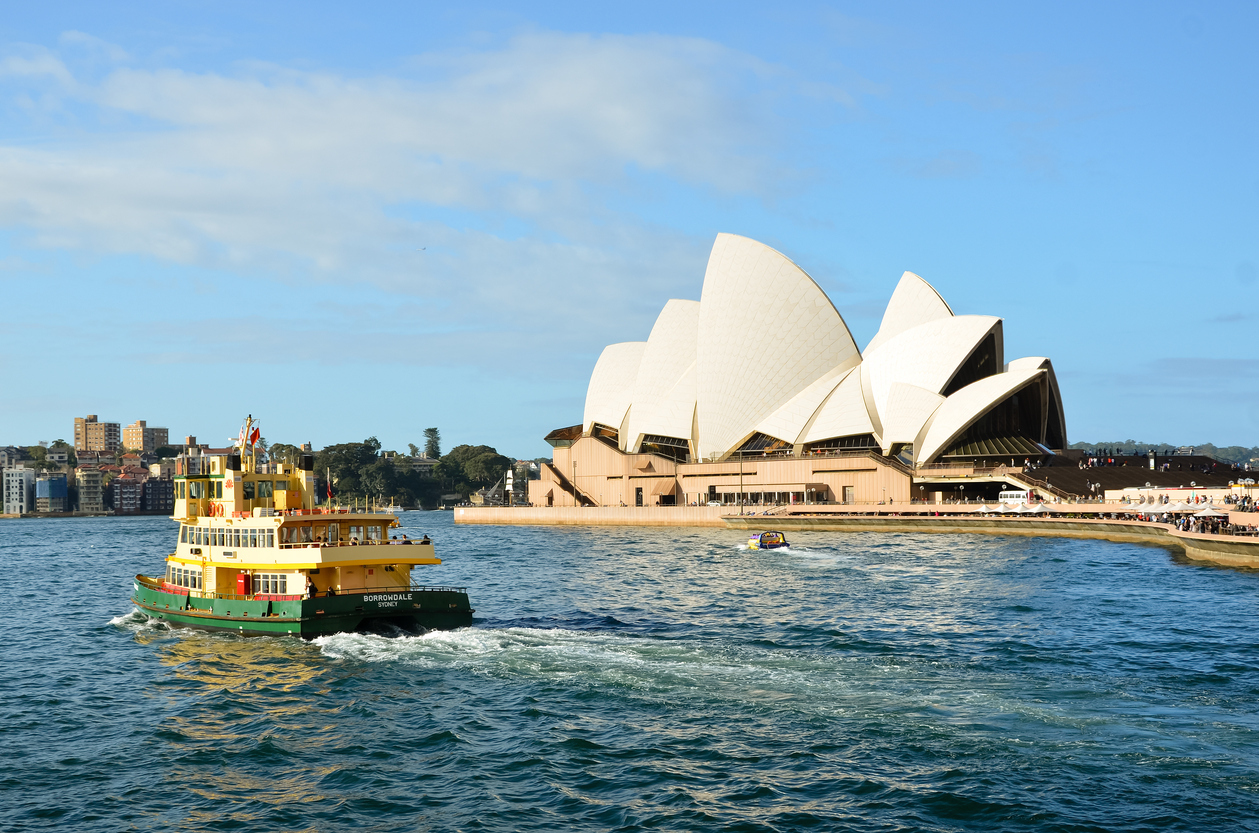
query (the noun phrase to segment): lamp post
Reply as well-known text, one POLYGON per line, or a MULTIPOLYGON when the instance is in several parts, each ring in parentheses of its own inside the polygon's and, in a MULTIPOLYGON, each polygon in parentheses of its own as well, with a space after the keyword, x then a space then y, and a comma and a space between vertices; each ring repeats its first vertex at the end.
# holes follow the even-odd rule
POLYGON ((965 485, 964 483, 959 485, 959 489, 961 494, 961 503, 965 503, 964 493, 965 485))
POLYGON ((919 485, 920 495, 920 503, 925 504, 925 485, 919 485))

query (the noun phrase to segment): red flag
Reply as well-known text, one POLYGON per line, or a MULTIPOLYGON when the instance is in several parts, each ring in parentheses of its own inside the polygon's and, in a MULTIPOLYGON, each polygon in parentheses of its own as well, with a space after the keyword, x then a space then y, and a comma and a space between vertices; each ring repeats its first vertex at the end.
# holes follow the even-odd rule
POLYGON ((250 445, 255 445, 260 438, 260 428, 254 428, 252 434, 250 435, 249 442, 250 445))
POLYGON ((330 502, 333 496, 332 492, 331 481, 329 480, 326 485, 327 485, 327 497, 330 502))

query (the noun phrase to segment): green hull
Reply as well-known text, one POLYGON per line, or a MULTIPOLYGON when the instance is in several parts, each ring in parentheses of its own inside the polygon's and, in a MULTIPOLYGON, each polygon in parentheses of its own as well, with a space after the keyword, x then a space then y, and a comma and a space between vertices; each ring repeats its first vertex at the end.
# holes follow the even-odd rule
POLYGON ((343 594, 330 597, 267 600, 252 597, 204 598, 186 593, 176 593, 150 586, 150 581, 138 576, 133 585, 132 601, 145 613, 176 626, 251 635, 291 635, 310 638, 328 634, 361 630, 380 624, 391 624, 410 630, 450 629, 471 625, 473 612, 466 591, 460 588, 428 588, 343 594))

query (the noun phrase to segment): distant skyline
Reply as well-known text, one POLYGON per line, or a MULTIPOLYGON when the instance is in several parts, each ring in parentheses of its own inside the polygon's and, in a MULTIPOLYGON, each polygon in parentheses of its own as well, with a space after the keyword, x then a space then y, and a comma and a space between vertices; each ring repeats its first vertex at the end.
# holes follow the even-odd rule
POLYGON ((1259 445, 1259 360, 1252 343, 1259 317, 1259 154, 1255 153, 1258 8, 1250 4, 1065 4, 1029 9, 993 4, 808 4, 775 9, 752 3, 642 4, 611 10, 576 4, 466 3, 446 10, 392 3, 177 6, 140 1, 119 8, 78 3, 8 8, 0 33, 0 444, 72 439, 73 418, 90 413, 126 425, 137 419, 219 444, 252 412, 269 441, 323 445, 377 436, 386 449, 423 444, 423 428, 440 427, 444 448, 480 442, 517 457, 546 456, 545 432, 580 421, 588 375, 606 343, 644 339, 667 298, 698 299, 709 247, 718 231, 746 235, 783 251, 820 283, 864 349, 903 270, 934 284, 956 311, 1005 317, 1006 356, 1050 356, 1062 387, 1069 440, 1259 445))

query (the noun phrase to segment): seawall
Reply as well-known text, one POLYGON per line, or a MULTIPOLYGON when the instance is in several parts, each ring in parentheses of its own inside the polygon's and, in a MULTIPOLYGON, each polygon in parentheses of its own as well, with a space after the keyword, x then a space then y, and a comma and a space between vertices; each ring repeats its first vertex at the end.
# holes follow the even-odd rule
MULTIPOLYGON (((1007 535, 1080 538, 1152 545, 1175 549, 1191 559, 1225 565, 1259 569, 1259 538, 1179 532, 1169 524, 1125 520, 1031 516, 994 517, 979 514, 977 509, 965 514, 936 516, 925 508, 905 514, 844 514, 829 506, 824 513, 805 515, 723 515, 724 507, 515 507, 462 507, 454 509, 456 524, 624 526, 703 527, 748 530, 777 529, 789 534, 793 530, 848 532, 912 532, 917 533, 1007 535)), ((1114 512, 1123 508, 1093 505, 1079 510, 1114 512)))
POLYGON ((628 526, 659 526, 728 528, 721 515, 727 510, 720 507, 679 507, 457 507, 453 510, 456 524, 537 525, 628 526))

